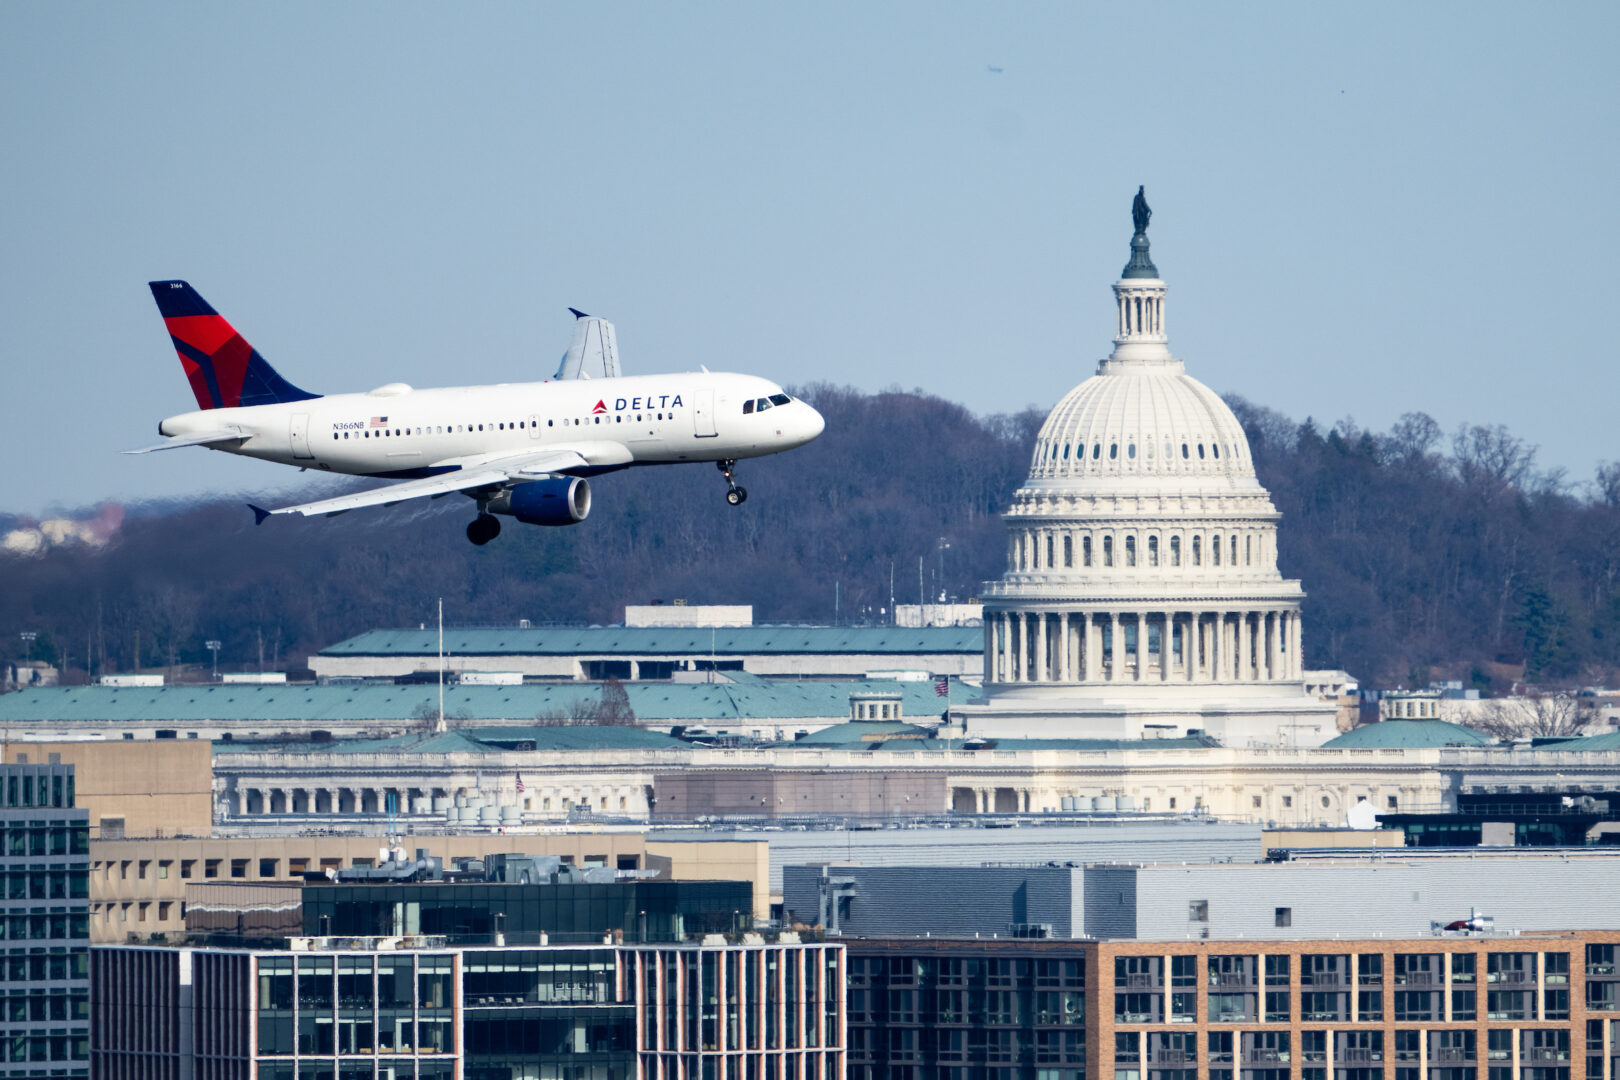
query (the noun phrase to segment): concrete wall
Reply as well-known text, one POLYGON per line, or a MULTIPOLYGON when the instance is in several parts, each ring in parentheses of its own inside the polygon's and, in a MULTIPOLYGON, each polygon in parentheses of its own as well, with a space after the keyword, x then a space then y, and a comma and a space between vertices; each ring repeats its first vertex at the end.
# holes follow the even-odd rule
POLYGON ((88 810, 92 840, 101 837, 103 820, 122 819, 123 835, 131 837, 210 836, 212 828, 212 745, 206 741, 166 740, 151 742, 118 741, 114 742, 4 743, 4 762, 42 764, 56 761, 76 767, 76 806, 88 810))
MULTIPOLYGON (((1017 925, 1040 924, 1050 927, 1052 937, 1071 937, 1076 931, 1071 918, 1081 887, 1081 870, 1062 867, 879 867, 835 866, 826 869, 829 882, 848 882, 847 914, 839 915, 839 932, 851 937, 1013 937, 1017 925)), ((791 924, 821 925, 822 866, 790 866, 783 869, 784 918, 791 924)))
POLYGON ((1365 860, 1238 865, 1144 867, 1136 871, 1136 937, 1151 940, 1224 939, 1425 935, 1432 923, 1468 918, 1472 909, 1493 917, 1498 931, 1620 929, 1620 909, 1609 899, 1620 893, 1620 856, 1435 857, 1406 860, 1394 856, 1365 860), (1207 922, 1190 918, 1191 904, 1207 904, 1207 922), (1276 926, 1278 908, 1288 909, 1288 927, 1276 926))
POLYGON ((771 818, 825 815, 844 817, 873 818, 938 814, 944 804, 945 780, 940 773, 868 771, 689 770, 659 774, 654 780, 654 821, 687 820, 702 816, 745 816, 771 818))
MULTIPOLYGON (((91 941, 104 944, 184 931, 184 902, 188 885, 209 883, 253 885, 296 880, 304 871, 352 867, 359 860, 376 860, 383 841, 379 838, 320 836, 200 839, 92 840, 89 877, 91 941)), ((419 847, 445 860, 501 853, 560 856, 578 865, 597 863, 616 868, 648 869, 668 859, 670 877, 676 880, 743 880, 752 882, 756 918, 769 915, 769 859, 765 842, 649 841, 641 833, 568 833, 542 835, 405 837, 403 842, 409 856, 419 847)))

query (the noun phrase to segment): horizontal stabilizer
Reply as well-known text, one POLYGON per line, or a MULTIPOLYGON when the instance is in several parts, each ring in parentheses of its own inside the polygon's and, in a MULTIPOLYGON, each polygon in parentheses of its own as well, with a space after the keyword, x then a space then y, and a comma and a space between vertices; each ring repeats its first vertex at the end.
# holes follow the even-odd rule
POLYGON ((220 430, 191 435, 168 438, 158 443, 121 452, 127 454, 143 454, 157 451, 190 446, 203 446, 243 440, 249 437, 247 433, 237 430, 220 430))
POLYGON ((613 378, 621 375, 614 325, 609 320, 590 316, 571 308, 576 317, 573 340, 555 376, 558 380, 588 378, 613 378))

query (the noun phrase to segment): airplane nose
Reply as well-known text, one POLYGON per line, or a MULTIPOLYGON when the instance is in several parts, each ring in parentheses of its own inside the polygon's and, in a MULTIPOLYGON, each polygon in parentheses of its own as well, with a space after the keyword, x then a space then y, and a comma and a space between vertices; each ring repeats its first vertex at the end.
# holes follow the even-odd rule
POLYGON ((818 437, 825 430, 825 421, 822 415, 812 407, 806 405, 809 415, 806 424, 805 442, 811 441, 818 437))

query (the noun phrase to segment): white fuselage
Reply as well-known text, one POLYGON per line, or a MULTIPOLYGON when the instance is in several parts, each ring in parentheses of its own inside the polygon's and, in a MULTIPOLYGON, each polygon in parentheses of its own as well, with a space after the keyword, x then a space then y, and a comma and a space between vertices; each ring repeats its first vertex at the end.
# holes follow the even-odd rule
POLYGON ((289 403, 190 412, 165 419, 158 428, 164 436, 181 437, 223 427, 244 432, 244 440, 215 445, 228 452, 294 466, 355 475, 409 477, 465 466, 470 458, 592 443, 614 444, 612 454, 601 456, 613 466, 724 460, 762 456, 804 445, 820 434, 825 424, 814 408, 796 399, 760 410, 757 401, 784 395, 779 385, 751 375, 707 372, 415 390, 397 383, 367 393, 332 395, 289 403))

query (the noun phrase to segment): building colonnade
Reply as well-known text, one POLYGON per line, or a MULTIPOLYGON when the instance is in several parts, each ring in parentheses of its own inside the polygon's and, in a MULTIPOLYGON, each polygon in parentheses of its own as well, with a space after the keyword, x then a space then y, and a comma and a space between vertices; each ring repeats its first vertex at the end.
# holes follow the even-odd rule
POLYGON ((1257 682, 1299 680, 1304 665, 1300 647, 1300 613, 1296 610, 1170 610, 985 612, 984 678, 990 683, 1257 682))

